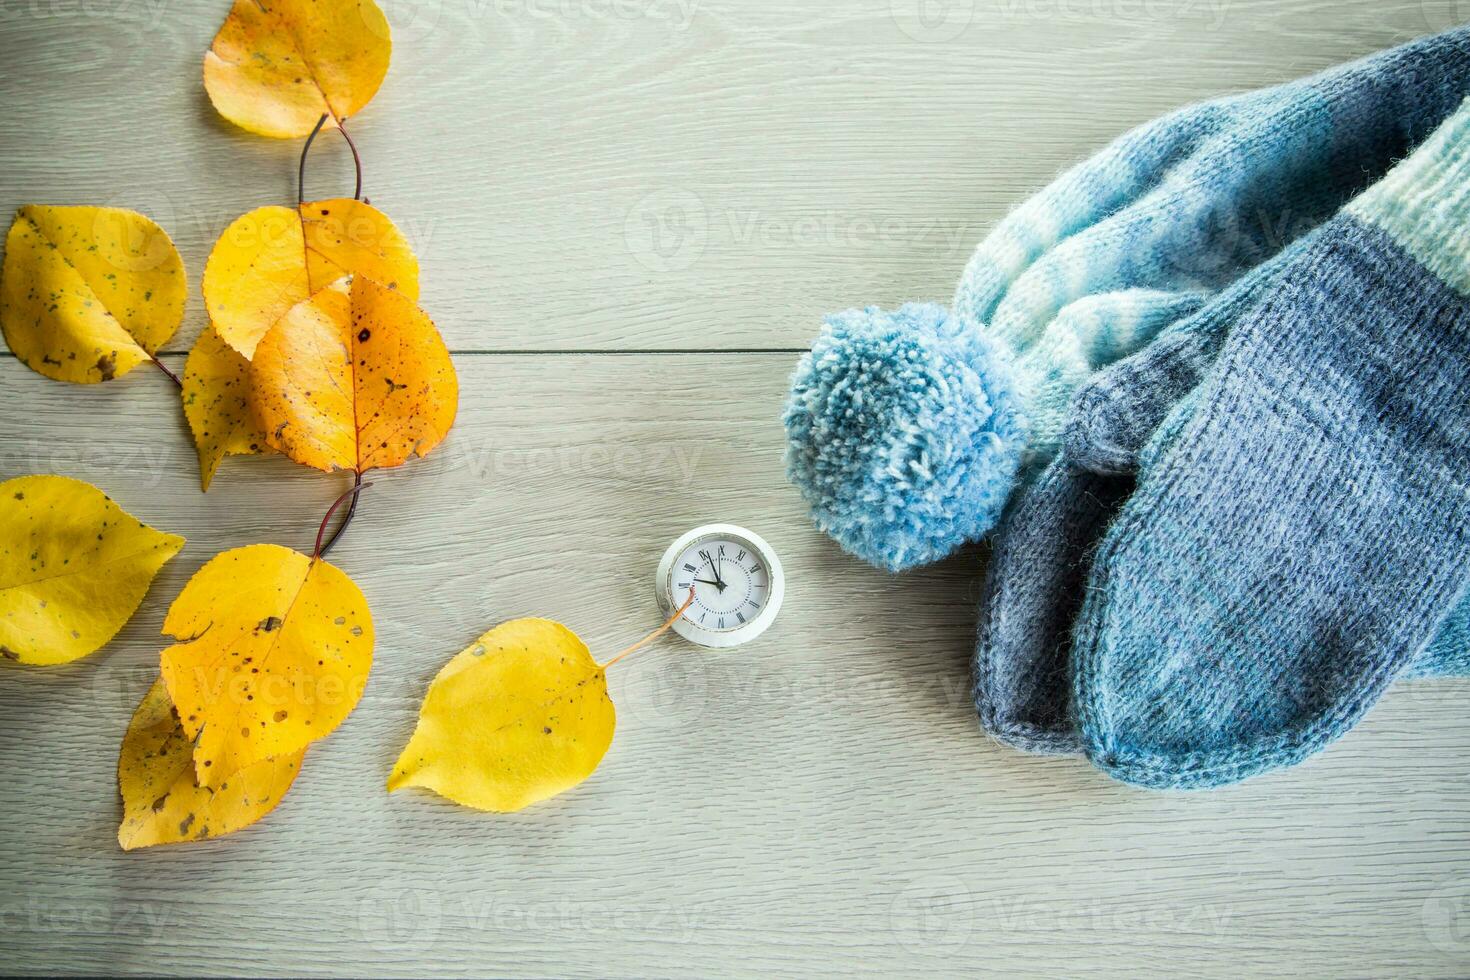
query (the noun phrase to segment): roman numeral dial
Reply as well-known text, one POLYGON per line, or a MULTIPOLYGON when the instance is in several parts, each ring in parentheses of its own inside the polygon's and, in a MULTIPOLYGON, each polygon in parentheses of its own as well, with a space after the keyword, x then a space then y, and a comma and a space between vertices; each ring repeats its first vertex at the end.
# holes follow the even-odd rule
POLYGON ((705 646, 729 647, 753 638, 768 628, 779 608, 784 591, 784 581, 780 563, 770 546, 754 533, 732 525, 710 525, 688 533, 668 549, 659 570, 659 603, 670 613, 681 605, 693 591, 693 603, 673 628, 681 635, 705 646))

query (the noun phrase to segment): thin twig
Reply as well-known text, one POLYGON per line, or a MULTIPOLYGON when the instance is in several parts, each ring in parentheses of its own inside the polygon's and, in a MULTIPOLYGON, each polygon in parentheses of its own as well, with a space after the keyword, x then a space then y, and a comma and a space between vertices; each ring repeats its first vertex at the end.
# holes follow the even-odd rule
POLYGON ((329 508, 321 521, 317 535, 313 559, 325 557, 335 545, 350 524, 355 513, 360 493, 374 484, 363 483, 361 473, 354 472, 354 486, 337 498, 329 508), (323 537, 327 526, 332 516, 339 506, 350 497, 351 502, 342 522, 330 540, 323 545, 323 537))
POLYGON ((301 153, 298 170, 298 206, 305 201, 304 185, 307 157, 310 149, 314 141, 329 117, 327 114, 323 114, 306 140, 301 153))
POLYGON ((353 158, 356 176, 355 190, 353 196, 354 200, 362 200, 362 194, 363 172, 361 159, 357 147, 345 127, 345 119, 337 121, 337 128, 350 148, 353 158))
MULTIPOLYGON (((324 114, 313 129, 303 146, 298 168, 298 205, 305 203, 305 179, 307 159, 310 150, 316 138, 330 117, 328 114, 324 114)), ((353 200, 362 200, 363 167, 361 157, 357 147, 344 125, 345 120, 336 120, 336 127, 348 144, 353 160, 355 172, 355 186, 353 200)))
POLYGON ((161 371, 182 390, 183 383, 179 376, 164 364, 156 355, 149 353, 150 358, 157 368, 161 371))
POLYGON ((695 598, 695 590, 691 587, 688 599, 662 626, 641 640, 624 650, 601 666, 604 671, 634 652, 649 644, 671 628, 674 624, 692 604, 695 598))

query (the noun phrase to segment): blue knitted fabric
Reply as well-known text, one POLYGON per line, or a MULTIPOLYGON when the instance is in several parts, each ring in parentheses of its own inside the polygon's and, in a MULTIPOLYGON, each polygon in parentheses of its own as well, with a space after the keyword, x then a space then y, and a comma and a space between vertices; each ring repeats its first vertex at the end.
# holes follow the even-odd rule
POLYGON ((956 291, 953 309, 915 304, 887 314, 875 308, 835 315, 795 371, 786 413, 788 475, 810 503, 816 524, 856 556, 894 571, 935 560, 991 530, 1021 473, 1046 461, 1060 445, 1065 408, 1074 390, 1098 368, 1131 353, 1334 212, 1427 134, 1467 92, 1470 29, 1460 28, 1291 84, 1196 105, 1146 125, 1074 168, 1002 221, 977 249, 956 291))
POLYGON ((1315 231, 1256 268, 1198 313, 1171 327, 1144 349, 1095 374, 1076 394, 1069 411, 1064 453, 1018 491, 995 533, 981 598, 976 652, 972 665, 975 704, 983 728, 996 739, 1028 752, 1078 754, 1082 746, 1071 713, 1073 623, 1081 606, 1090 564, 1090 555, 1133 486, 1139 452, 1173 407, 1194 389, 1219 352, 1232 324, 1271 290, 1273 284, 1311 244, 1315 231))
POLYGON ((1470 111, 1467 103, 1389 175, 1326 226, 1261 302, 1231 328, 1221 354, 1174 433, 1149 445, 1141 461, 1139 484, 1096 552, 1074 638, 1074 697, 1084 750, 1094 764, 1123 781, 1159 788, 1212 787, 1300 761, 1349 729, 1443 628, 1456 629, 1453 613, 1470 580, 1470 404, 1465 397, 1470 355, 1470 111))
POLYGON ((1101 474, 1134 475, 1140 452, 1178 402, 1194 390, 1216 359, 1229 331, 1236 321, 1272 290, 1283 274, 1294 268, 1320 232, 1318 228, 1299 239, 1231 285, 1201 311, 1178 322, 1143 349, 1095 374, 1075 392, 1063 427, 1064 454, 1073 467, 1101 474))
MULTIPOLYGON (((1087 584, 1091 555, 1133 487, 1132 474, 1143 440, 1125 406, 1146 417, 1162 418, 1170 405, 1177 406, 1157 439, 1160 446, 1171 444, 1193 410, 1178 387, 1206 366, 1195 359, 1226 335, 1217 329, 1217 317, 1191 317, 1196 342, 1165 345, 1165 338, 1100 374, 1074 398, 1073 413, 1102 410, 1096 417, 1070 427, 1066 451, 1016 494, 996 532, 982 596, 979 635, 973 667, 975 705, 983 728, 996 740, 1022 750, 1044 754, 1081 754, 1082 744, 1072 709, 1072 630, 1087 584), (1102 471, 1074 461, 1074 451, 1087 460, 1101 459, 1108 468, 1102 471), (1080 440, 1086 435, 1101 438, 1102 454, 1080 440), (1108 395, 1123 399, 1123 405, 1103 403, 1108 395)), ((1470 601, 1462 601, 1434 639, 1403 672, 1405 679, 1470 675, 1470 601)))

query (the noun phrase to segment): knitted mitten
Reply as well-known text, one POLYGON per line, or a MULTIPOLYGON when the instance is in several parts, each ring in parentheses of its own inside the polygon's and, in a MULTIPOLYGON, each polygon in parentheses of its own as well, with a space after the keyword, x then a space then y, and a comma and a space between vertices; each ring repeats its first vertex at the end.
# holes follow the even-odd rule
POLYGON ((973 698, 982 728, 998 741, 1028 752, 1047 754, 1078 754, 1082 746, 1072 715, 1072 627, 1082 603, 1092 550, 1132 488, 1132 478, 1077 469, 1062 455, 1019 489, 997 528, 982 590, 977 644, 972 666, 973 698))
POLYGON ((937 559, 991 529, 1023 465, 1042 462, 1055 450, 1070 393, 1094 370, 1133 351, 1336 210, 1443 120, 1470 88, 1470 29, 1461 28, 1285 86, 1193 106, 1134 131, 1068 173, 1005 219, 977 249, 957 290, 952 312, 936 305, 910 305, 888 314, 874 308, 835 315, 795 372, 786 415, 789 476, 811 504, 816 523, 853 554, 894 571, 937 559))
MULTIPOLYGON (((997 740, 1022 750, 1045 754, 1081 754, 1082 744, 1073 711, 1072 629, 1084 596, 1093 551, 1133 488, 1132 470, 1142 446, 1127 443, 1137 433, 1130 417, 1110 405, 1103 418, 1123 422, 1119 429, 1106 430, 1094 419, 1073 430, 1105 437, 1106 459, 1118 469, 1102 471, 1071 461, 1074 446, 1087 455, 1091 448, 1070 437, 1065 453, 1019 490, 996 531, 981 602, 979 635, 973 666, 974 700, 983 729, 997 740)), ((1175 384, 1198 367, 1185 356, 1160 356, 1157 344, 1104 372, 1079 393, 1072 410, 1080 411, 1086 393, 1088 407, 1099 407, 1099 389, 1126 396, 1126 403, 1158 417, 1178 394, 1175 384), (1118 375, 1128 378, 1132 387, 1121 387, 1118 375)), ((1402 673, 1405 678, 1470 676, 1470 600, 1467 596, 1429 644, 1402 673)), ((1177 406, 1156 439, 1161 448, 1171 444, 1192 412, 1192 399, 1177 406)))
POLYGON ((1334 218, 1281 276, 1267 297, 1231 328, 1220 357, 1175 435, 1151 445, 1140 464, 1141 481, 1096 553, 1074 639, 1074 694, 1084 749, 1095 764, 1119 779, 1148 786, 1189 788, 1218 785, 1299 761, 1348 730, 1446 623, 1470 580, 1470 408, 1463 395, 1470 362, 1470 115, 1468 102, 1391 174, 1334 218))
POLYGON ((973 663, 974 699, 983 728, 999 740, 1031 752, 1073 754, 1081 747, 1071 715, 1071 629, 1081 605, 1092 551, 1131 489, 1139 452, 1170 410, 1195 387, 1216 357, 1231 325, 1267 292, 1316 234, 1312 232, 1246 275, 1198 313, 1171 327, 1144 349, 1096 374, 1076 392, 1068 417, 1064 454, 1018 491, 994 538, 981 600, 977 647, 973 663))

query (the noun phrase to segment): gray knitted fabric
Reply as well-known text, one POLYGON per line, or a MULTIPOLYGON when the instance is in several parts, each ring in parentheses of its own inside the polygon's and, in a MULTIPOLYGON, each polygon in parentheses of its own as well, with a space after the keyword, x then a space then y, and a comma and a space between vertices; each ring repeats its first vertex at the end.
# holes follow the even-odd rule
MULTIPOLYGON (((982 599, 979 636, 974 664, 974 698, 982 725, 991 736, 1020 750, 1045 754, 1081 754, 1082 746, 1073 711, 1072 630, 1085 594, 1094 549, 1131 493, 1141 451, 1159 428, 1155 454, 1165 451, 1193 412, 1190 395, 1213 363, 1235 320, 1262 296, 1274 278, 1316 239, 1314 234, 1240 282, 1205 309, 1163 335, 1149 347, 1096 376, 1074 397, 1063 454, 1017 494, 995 538, 982 599)), ((1470 675, 1470 601, 1464 601, 1401 676, 1409 678, 1470 675)))
POLYGON ((1468 106, 1384 180, 1323 229, 1323 234, 1262 301, 1233 327, 1177 438, 1140 464, 1140 483, 1097 550, 1074 636, 1074 699, 1088 760, 1119 780, 1155 788, 1210 788, 1298 762, 1347 732, 1430 643, 1470 581, 1470 410, 1464 391, 1470 364, 1470 111, 1468 106))
POLYGON ((1070 713, 1072 628, 1084 596, 1091 553, 1132 488, 1139 453, 1175 405, 1194 389, 1216 357, 1232 323, 1269 289, 1278 276, 1315 239, 1315 231, 1257 268, 1200 311, 1164 333, 1142 351, 1093 376, 1074 396, 1066 428, 1063 454, 1016 494, 995 536, 981 601, 977 648, 973 664, 974 698, 982 725, 994 738, 1023 750, 1051 754, 1080 754, 1080 740, 1070 713))

